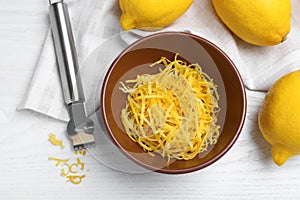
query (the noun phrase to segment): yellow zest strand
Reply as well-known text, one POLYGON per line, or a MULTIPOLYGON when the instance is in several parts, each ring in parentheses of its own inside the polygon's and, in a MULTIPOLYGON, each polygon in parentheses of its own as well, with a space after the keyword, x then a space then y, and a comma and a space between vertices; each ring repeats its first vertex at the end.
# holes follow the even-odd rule
POLYGON ((69 171, 65 172, 64 168, 62 168, 61 171, 61 176, 65 177, 66 176, 69 174, 69 171))
POLYGON ((74 163, 70 165, 68 165, 69 169, 69 173, 70 172, 74 174, 78 173, 78 171, 74 171, 74 166, 77 170, 78 168, 78 164, 74 163))
POLYGON ((64 148, 64 145, 62 141, 57 139, 56 135, 52 133, 50 133, 49 136, 49 140, 51 143, 52 144, 56 146, 61 146, 59 147, 64 148))
POLYGON ((70 160, 68 159, 61 159, 53 157, 49 157, 48 159, 54 161, 56 161, 56 166, 59 166, 59 164, 64 163, 66 163, 70 160))
POLYGON ((82 176, 76 175, 70 175, 65 177, 68 178, 67 183, 69 181, 73 183, 74 184, 79 184, 83 181, 81 180, 87 176, 83 175, 80 175, 82 176))
POLYGON ((84 170, 85 165, 84 164, 80 159, 81 158, 77 158, 77 164, 81 166, 81 170, 84 170))

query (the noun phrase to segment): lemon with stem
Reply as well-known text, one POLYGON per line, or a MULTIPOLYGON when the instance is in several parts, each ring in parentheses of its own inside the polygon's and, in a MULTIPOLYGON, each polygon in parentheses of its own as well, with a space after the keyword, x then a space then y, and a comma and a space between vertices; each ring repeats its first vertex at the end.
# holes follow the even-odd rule
POLYGON ((280 166, 284 164, 290 157, 300 154, 300 93, 300 70, 289 73, 277 80, 267 93, 259 111, 258 120, 260 130, 264 137, 272 146, 272 157, 275 163, 280 166))
POLYGON ((286 40, 288 34, 290 30, 291 12, 291 4, 290 0, 253 0, 249 1, 233 0, 212 0, 212 2, 217 14, 227 27, 234 33, 243 40, 249 43, 261 46, 269 46, 276 45, 286 40))

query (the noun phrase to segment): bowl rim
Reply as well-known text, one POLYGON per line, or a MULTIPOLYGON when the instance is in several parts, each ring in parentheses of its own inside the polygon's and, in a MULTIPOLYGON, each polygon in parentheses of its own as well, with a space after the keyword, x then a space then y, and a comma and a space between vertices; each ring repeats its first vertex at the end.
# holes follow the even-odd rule
POLYGON ((100 101, 100 110, 101 114, 107 133, 114 145, 116 145, 123 154, 131 160, 141 166, 149 170, 156 172, 167 174, 181 174, 193 172, 201 169, 205 168, 214 163, 226 154, 232 147, 235 143, 239 137, 243 128, 245 121, 247 109, 247 101, 245 87, 241 76, 237 68, 234 63, 226 53, 219 47, 215 44, 208 40, 200 36, 193 34, 189 32, 173 31, 166 31, 162 32, 154 33, 153 34, 143 37, 134 42, 124 49, 113 61, 109 66, 104 76, 103 83, 101 88, 100 101), (105 103, 105 93, 108 81, 111 73, 121 58, 128 52, 137 45, 149 39, 167 35, 180 35, 192 38, 196 40, 199 40, 214 48, 219 53, 223 55, 230 64, 241 88, 242 100, 242 115, 236 132, 233 137, 225 148, 219 153, 214 157, 202 164, 187 168, 181 169, 173 169, 171 170, 163 168, 157 168, 147 164, 139 160, 132 156, 119 144, 110 127, 106 116, 105 103))

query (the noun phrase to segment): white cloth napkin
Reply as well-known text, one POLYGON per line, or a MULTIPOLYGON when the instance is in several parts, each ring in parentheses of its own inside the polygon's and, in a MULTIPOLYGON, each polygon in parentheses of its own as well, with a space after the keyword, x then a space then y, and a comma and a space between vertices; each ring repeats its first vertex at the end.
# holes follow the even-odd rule
MULTIPOLYGON (((161 31, 187 31, 203 37, 211 41, 224 50, 235 63, 241 74, 247 89, 253 90, 266 91, 278 78, 287 73, 300 68, 300 2, 296 0, 292 0, 292 14, 291 29, 286 42, 272 47, 260 47, 246 43, 235 36, 226 28, 217 16, 213 8, 210 0, 195 0, 189 10, 174 23, 161 31)), ((119 20, 121 13, 117 0, 67 0, 69 8, 78 54, 85 94, 87 99, 87 110, 90 114, 97 106, 95 102, 99 93, 98 89, 101 84, 101 76, 115 57, 120 52, 129 44, 142 37, 154 33, 135 30, 127 32, 123 32, 119 24, 119 20), (90 57, 96 57, 97 62, 90 57), (88 63, 93 60, 94 63, 88 63)), ((68 116, 65 108, 57 67, 50 29, 47 37, 26 96, 18 109, 29 109, 52 117, 60 120, 67 121, 68 116)))

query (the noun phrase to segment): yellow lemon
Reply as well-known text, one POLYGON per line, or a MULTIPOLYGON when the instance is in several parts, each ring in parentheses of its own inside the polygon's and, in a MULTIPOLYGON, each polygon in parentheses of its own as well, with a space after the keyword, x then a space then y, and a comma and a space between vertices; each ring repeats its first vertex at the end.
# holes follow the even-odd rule
POLYGON ((270 46, 278 44, 285 40, 287 35, 290 30, 291 8, 290 0, 253 0, 249 1, 239 0, 212 0, 215 10, 217 14, 227 27, 234 33, 243 40, 249 43, 261 46, 270 46))
POLYGON ((300 154, 300 70, 298 71, 292 72, 282 77, 277 81, 274 84, 270 89, 265 97, 265 98, 259 111, 258 119, 259 127, 262 133, 265 138, 272 146, 272 156, 275 163, 280 166, 284 164, 290 157, 300 154))
POLYGON ((134 28, 146 30, 155 30, 160 29, 169 25, 182 15, 184 14, 186 10, 190 7, 194 0, 119 0, 119 4, 122 11, 122 15, 120 21, 120 23, 123 29, 126 30, 134 29, 134 28))

